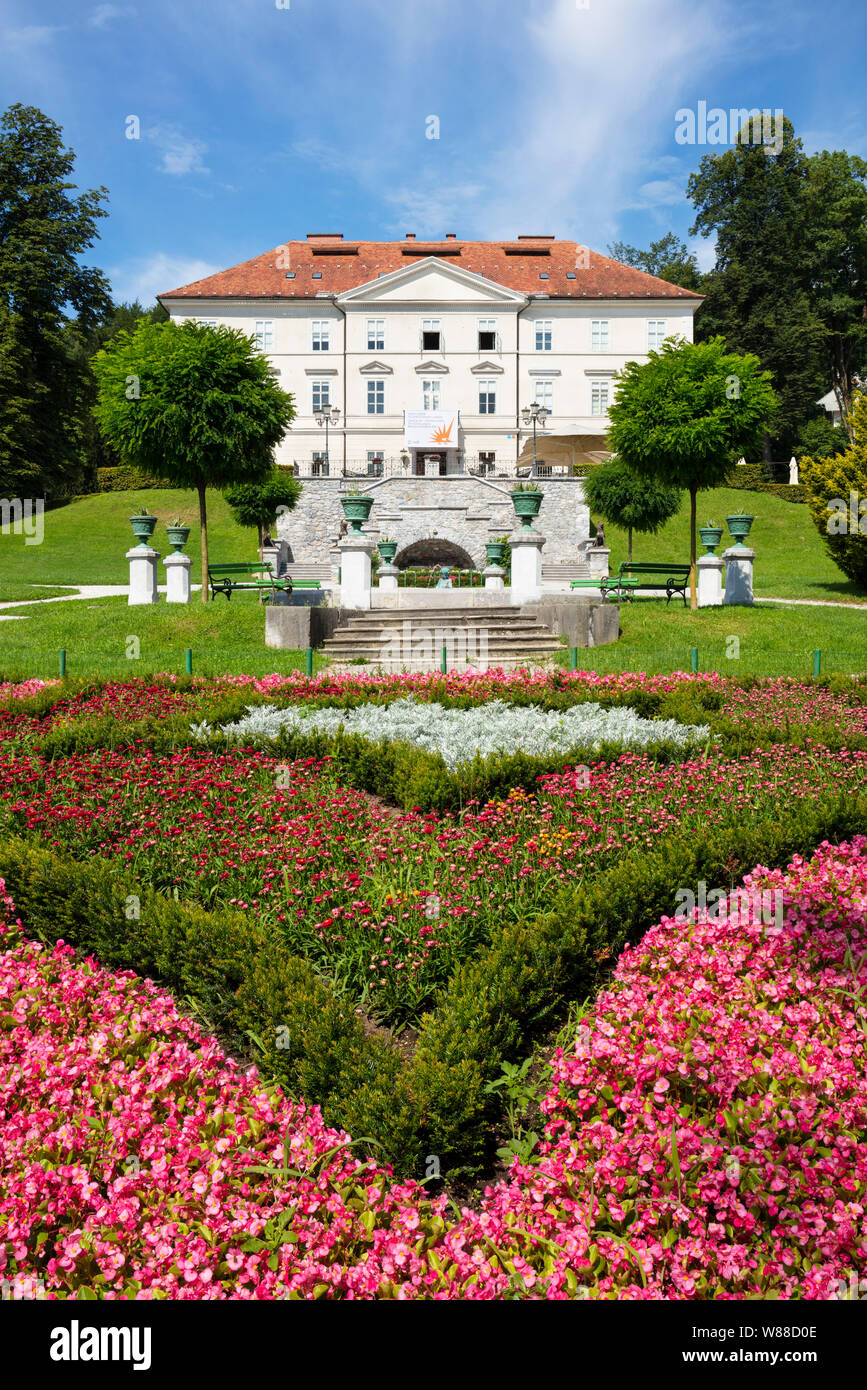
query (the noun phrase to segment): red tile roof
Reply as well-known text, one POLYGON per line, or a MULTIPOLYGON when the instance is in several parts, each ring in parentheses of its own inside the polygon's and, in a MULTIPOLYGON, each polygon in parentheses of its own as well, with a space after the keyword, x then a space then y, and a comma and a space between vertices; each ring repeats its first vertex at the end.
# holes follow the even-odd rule
POLYGON ((539 237, 510 242, 448 241, 436 242, 412 240, 397 242, 341 241, 338 236, 325 234, 283 244, 239 265, 158 296, 160 300, 200 298, 313 298, 318 294, 339 294, 375 280, 382 274, 407 268, 426 256, 441 256, 446 264, 458 266, 524 294, 547 294, 554 298, 678 298, 699 300, 703 297, 582 247, 579 243, 539 237), (294 272, 294 278, 287 278, 287 270, 294 272), (575 279, 567 279, 567 272, 574 273, 575 279))

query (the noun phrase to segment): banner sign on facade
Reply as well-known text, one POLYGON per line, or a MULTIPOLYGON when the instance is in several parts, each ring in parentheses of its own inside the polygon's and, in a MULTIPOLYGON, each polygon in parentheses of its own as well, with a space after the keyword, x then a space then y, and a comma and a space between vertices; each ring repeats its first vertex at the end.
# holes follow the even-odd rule
POLYGON ((405 443, 408 448, 434 448, 439 449, 458 448, 459 412, 425 411, 405 411, 405 443))

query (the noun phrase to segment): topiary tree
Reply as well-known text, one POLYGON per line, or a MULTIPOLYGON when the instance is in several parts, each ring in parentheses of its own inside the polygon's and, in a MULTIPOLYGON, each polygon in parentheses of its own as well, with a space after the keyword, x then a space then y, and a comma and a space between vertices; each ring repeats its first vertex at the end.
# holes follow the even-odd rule
POLYGON ((270 363, 240 331, 221 326, 215 329, 190 321, 181 325, 144 323, 133 333, 123 331, 92 359, 99 389, 95 415, 103 433, 125 461, 181 487, 192 487, 198 493, 202 544, 202 602, 208 601, 208 565, 206 489, 244 482, 263 482, 274 470, 273 450, 296 415, 292 397, 280 389, 270 363))
POLYGON ((867 393, 859 392, 853 398, 850 422, 854 435, 854 443, 841 454, 826 458, 802 458, 800 465, 800 476, 811 515, 824 544, 835 564, 855 583, 867 586, 867 393))
POLYGON ((659 351, 650 351, 646 364, 628 363, 617 379, 617 395, 608 412, 612 423, 608 436, 609 447, 641 478, 689 491, 690 501, 691 608, 697 608, 696 581, 696 499, 698 491, 723 485, 730 466, 757 446, 767 422, 777 405, 770 378, 755 356, 728 353, 720 336, 701 343, 668 340, 659 351))
POLYGON ((596 466, 587 474, 582 483, 585 501, 592 512, 601 515, 604 520, 627 530, 628 536, 628 560, 632 561, 632 538, 633 530, 643 534, 655 534, 680 508, 682 494, 680 489, 663 485, 649 479, 639 478, 619 457, 615 456, 596 466))
POLYGON ((257 527, 260 559, 263 558, 264 531, 274 525, 282 512, 294 510, 301 495, 302 486, 298 479, 286 472, 276 469, 260 483, 247 482, 234 484, 224 490, 224 495, 235 519, 242 526, 253 526, 257 527))

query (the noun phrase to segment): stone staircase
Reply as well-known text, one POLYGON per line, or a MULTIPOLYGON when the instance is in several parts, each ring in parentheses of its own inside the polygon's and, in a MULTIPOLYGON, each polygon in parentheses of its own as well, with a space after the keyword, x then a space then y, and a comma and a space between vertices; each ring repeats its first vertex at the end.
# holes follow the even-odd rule
POLYGON ((439 671, 443 645, 447 648, 448 670, 463 670, 475 667, 542 667, 550 664, 552 657, 563 650, 562 642, 536 617, 522 615, 521 608, 506 607, 375 610, 356 614, 337 627, 321 648, 322 655, 335 667, 366 663, 384 671, 439 671))

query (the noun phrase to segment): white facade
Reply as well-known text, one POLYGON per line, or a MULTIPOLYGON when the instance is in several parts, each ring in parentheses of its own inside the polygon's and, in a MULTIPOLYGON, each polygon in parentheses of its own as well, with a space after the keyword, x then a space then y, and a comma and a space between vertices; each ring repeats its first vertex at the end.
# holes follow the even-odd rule
POLYGON ((341 410, 339 425, 329 429, 330 472, 333 477, 349 464, 355 473, 359 464, 412 457, 411 473, 429 472, 460 473, 467 462, 484 464, 483 471, 512 470, 529 434, 519 412, 536 400, 550 409, 546 436, 604 435, 617 372, 630 360, 639 361, 673 334, 691 340, 699 297, 567 297, 520 291, 432 255, 339 293, 314 292, 304 297, 243 296, 176 293, 163 299, 172 318, 230 325, 256 338, 296 403, 297 419, 276 453, 279 465, 297 464, 304 475, 325 452, 325 430, 316 424, 314 411, 327 401, 341 410), (460 432, 449 448, 405 451, 405 411, 458 412, 460 432))

